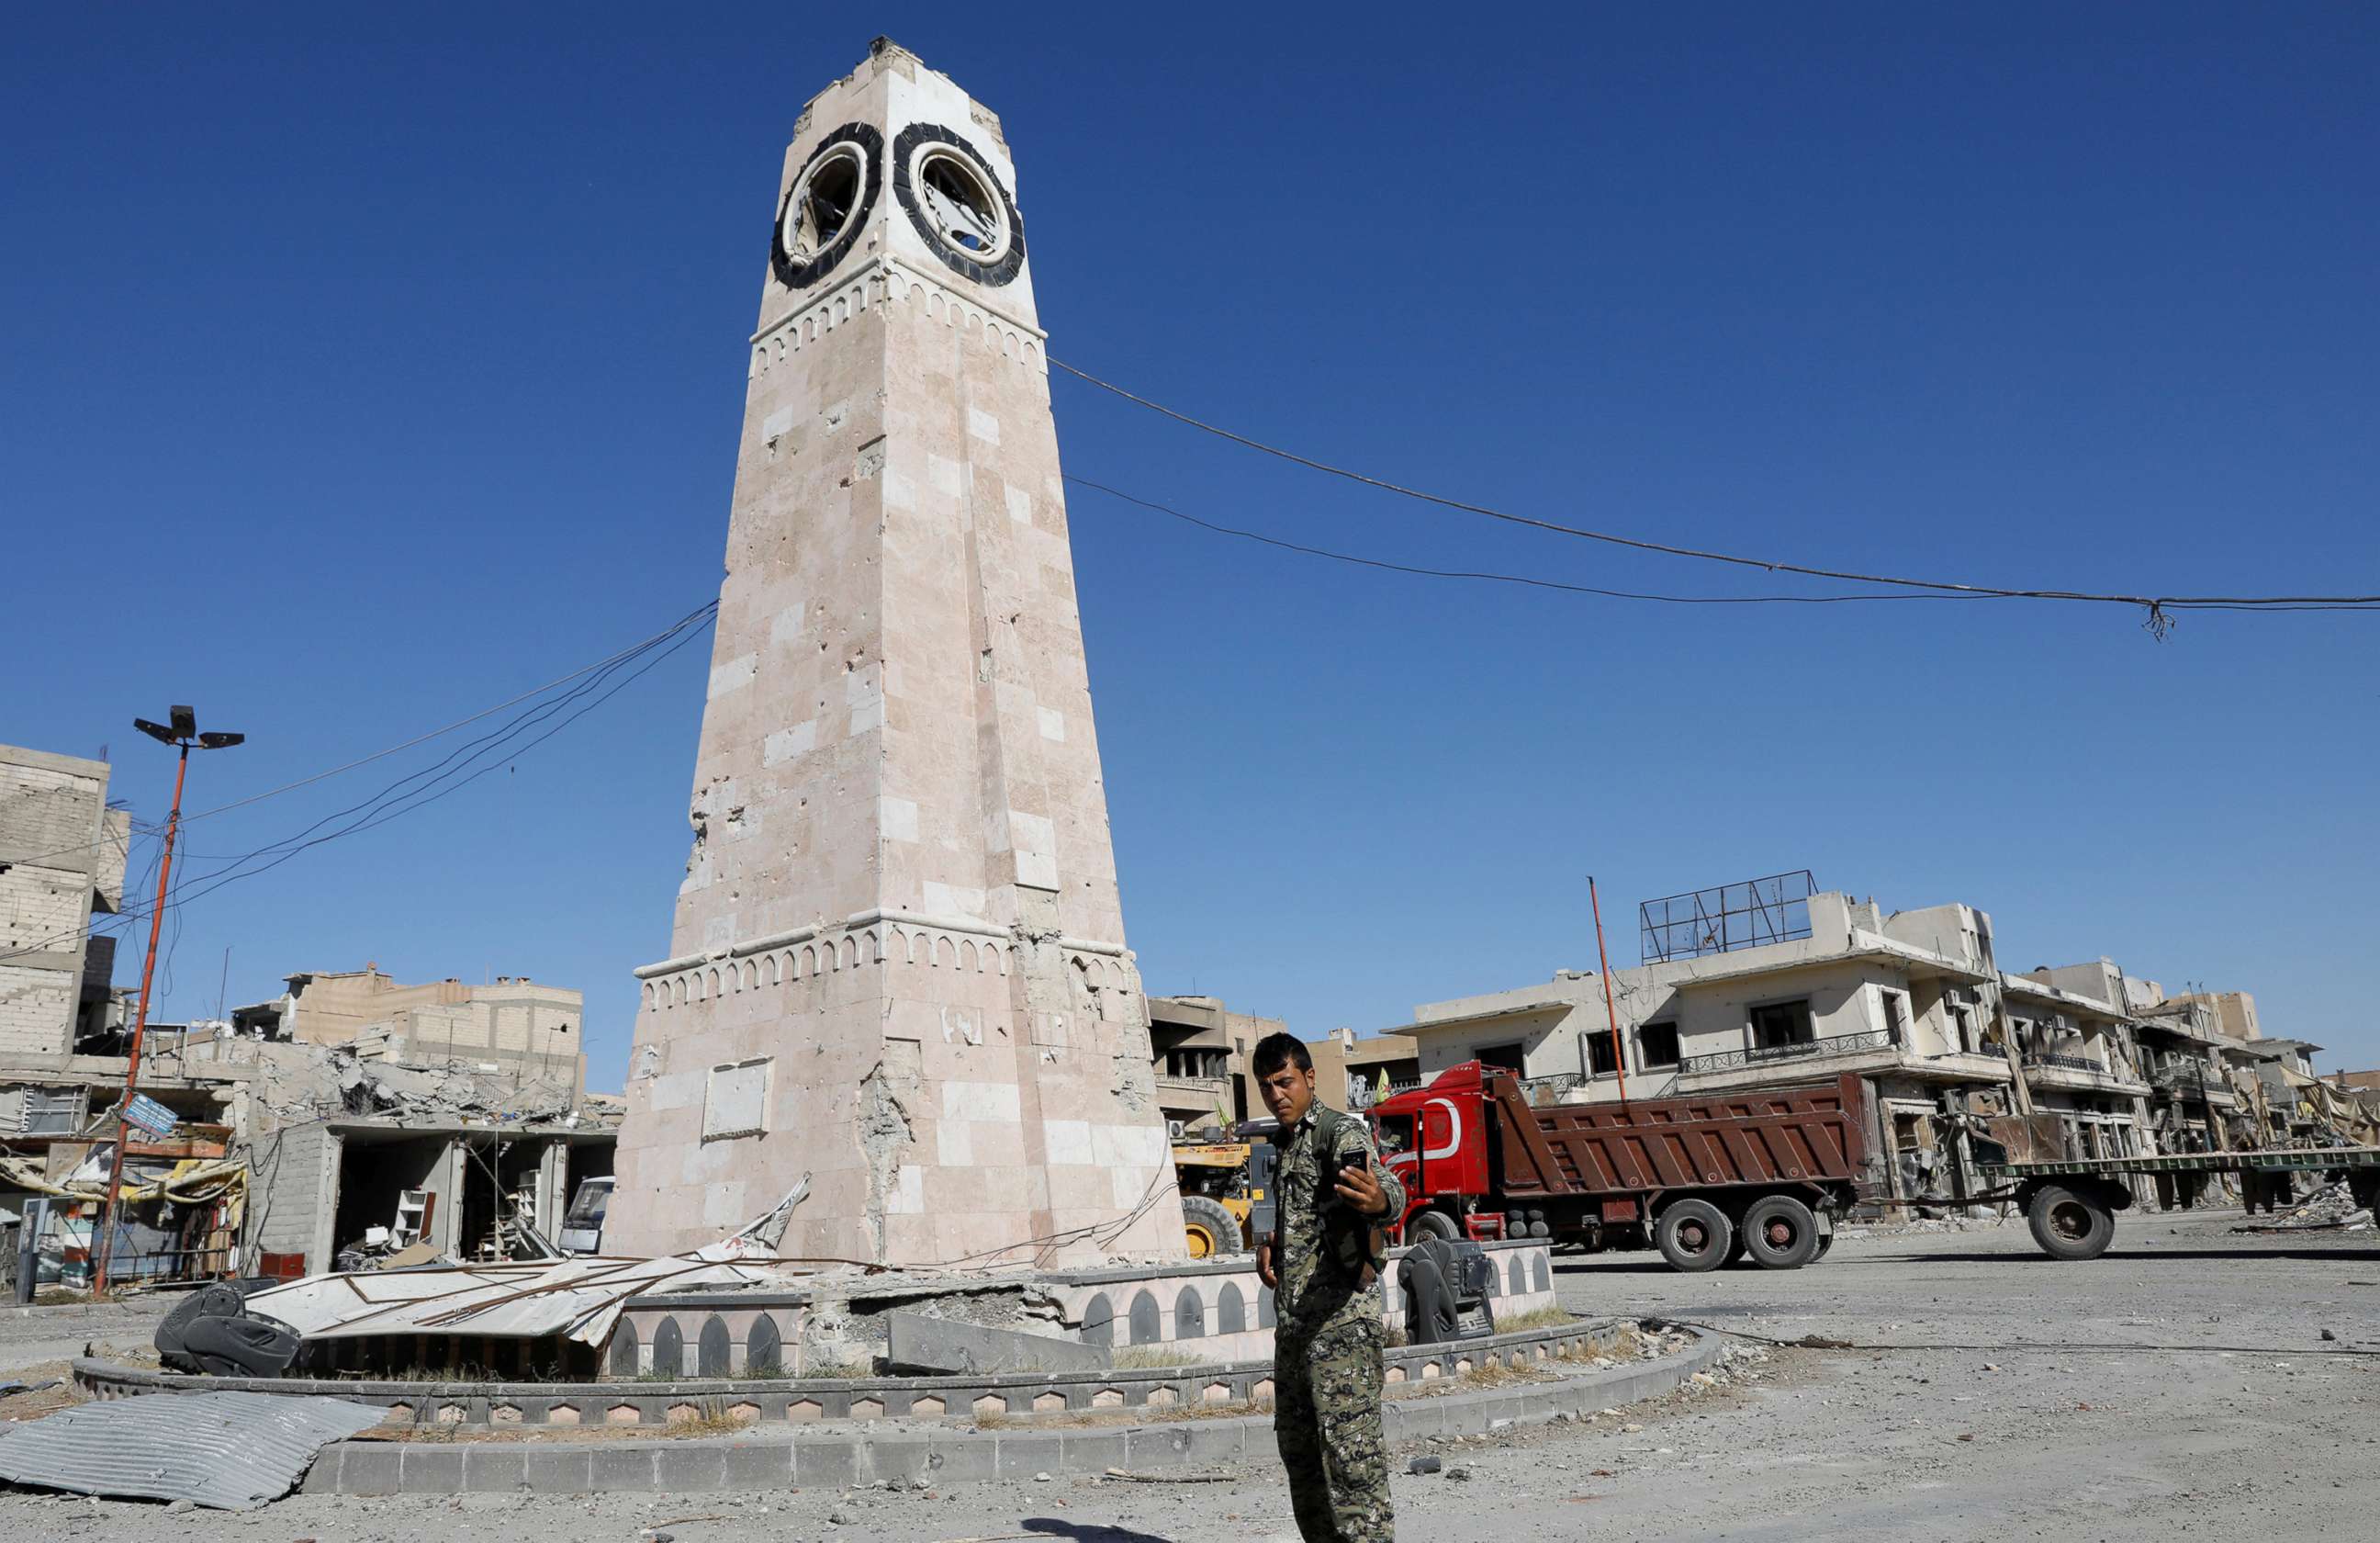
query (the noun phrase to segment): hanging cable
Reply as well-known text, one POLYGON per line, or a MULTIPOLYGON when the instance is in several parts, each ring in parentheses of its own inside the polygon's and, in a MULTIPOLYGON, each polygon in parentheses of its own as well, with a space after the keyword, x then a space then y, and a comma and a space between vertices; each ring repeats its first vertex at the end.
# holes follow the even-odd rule
POLYGON ((1227 430, 1138 395, 1050 356, 1047 362, 1087 383, 1201 431, 1299 466, 1422 502, 1544 531, 1662 554, 1816 577, 1951 594, 2124 605, 2145 611, 2144 624, 2160 638, 2170 626, 2168 612, 2194 609, 2275 610, 2380 610, 2380 595, 2214 596, 2150 596, 2052 589, 2018 589, 1855 572, 1675 545, 1521 515, 1427 492, 1323 461, 1227 430))
POLYGON ((1087 478, 1066 472, 1062 480, 1208 530, 1281 549, 1357 565, 1423 577, 1502 583, 1609 598, 1694 605, 1825 604, 1878 601, 1952 601, 2008 599, 2012 597, 1986 594, 1915 592, 1809 595, 1688 596, 1614 589, 1491 571, 1438 569, 1342 553, 1212 522, 1172 506, 1138 497, 1087 478))
MULTIPOLYGON (((266 872, 310 848, 384 824, 451 795, 560 733, 700 635, 718 609, 715 602, 698 608, 662 632, 591 666, 560 678, 576 684, 563 695, 533 707, 455 750, 433 765, 398 779, 358 803, 318 820, 298 832, 231 858, 212 870, 192 873, 176 882, 167 905, 178 907, 228 884, 266 872), (565 714, 521 745, 509 743, 558 715, 565 714), (343 819, 348 822, 324 832, 322 828, 343 819)), ((0 961, 77 942, 103 929, 80 929, 0 953, 0 961)), ((152 902, 132 906, 108 919, 115 930, 147 918, 156 908, 152 902)), ((286 786, 302 786, 392 753, 401 746, 286 786)), ((499 706, 407 742, 415 745, 502 710, 499 706)))

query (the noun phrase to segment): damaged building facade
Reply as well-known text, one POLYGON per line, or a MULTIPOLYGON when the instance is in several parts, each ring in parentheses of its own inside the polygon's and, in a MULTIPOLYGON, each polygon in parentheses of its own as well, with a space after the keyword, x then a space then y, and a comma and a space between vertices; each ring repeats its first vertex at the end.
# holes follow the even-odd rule
MULTIPOLYGON (((330 1001, 380 999, 384 1012, 305 1016, 290 1004, 312 1002, 311 982, 368 978, 296 975, 285 998, 221 1023, 151 1025, 139 1090, 177 1118, 169 1132, 133 1131, 125 1153, 128 1194, 111 1252, 111 1274, 123 1279, 305 1274, 419 1245, 466 1260, 532 1257, 548 1251, 584 1181, 610 1174, 621 1101, 584 1092, 577 992, 507 979, 485 988, 372 986, 330 1001)), ((41 1229, 39 1282, 86 1282, 127 1064, 121 1056, 0 1057, 0 1209, 41 1229)))
POLYGON ((113 984, 115 937, 91 930, 91 919, 122 910, 131 814, 108 803, 109 763, 17 747, 0 746, 0 1064, 29 1065, 69 1055, 121 1027, 113 984))
POLYGON ((507 976, 477 987, 451 979, 407 986, 368 966, 363 971, 293 973, 281 998, 236 1010, 229 1022, 184 1037, 177 1054, 185 1070, 237 1082, 234 1108, 254 1174, 242 1264, 250 1273, 288 1278, 419 1246, 466 1261, 535 1257, 552 1244, 569 1204, 586 1180, 611 1175, 620 1106, 585 1093, 580 992, 507 976))

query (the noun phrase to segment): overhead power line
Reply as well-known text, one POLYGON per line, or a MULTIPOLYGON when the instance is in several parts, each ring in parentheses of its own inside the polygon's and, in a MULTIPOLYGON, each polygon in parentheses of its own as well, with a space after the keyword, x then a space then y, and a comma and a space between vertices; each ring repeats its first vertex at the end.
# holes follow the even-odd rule
POLYGON ((1694 605, 1795 604, 1986 601, 2012 598, 1992 594, 1910 592, 1805 595, 1770 594, 1731 596, 1690 596, 1614 589, 1533 577, 1491 571, 1441 569, 1339 552, 1218 523, 1069 472, 1063 480, 1209 531, 1290 551, 1357 565, 1422 577, 1502 583, 1609 598, 1694 605))
MULTIPOLYGON (((214 808, 183 816, 182 826, 247 807, 333 778, 438 738, 594 673, 612 668, 677 635, 690 624, 698 624, 714 615, 719 604, 713 600, 660 631, 605 658, 573 670, 544 684, 455 721, 350 761, 214 808)), ((110 838, 104 838, 17 860, 30 867, 47 858, 81 854, 110 844, 110 838)), ((163 827, 146 826, 136 820, 134 827, 152 835, 163 827)))
MULTIPOLYGON (((167 906, 176 909, 231 883, 267 872, 306 850, 385 824, 437 801, 517 759, 583 717, 700 635, 718 609, 712 601, 686 615, 658 635, 536 690, 394 747, 224 808, 238 807, 335 775, 552 692, 556 685, 576 682, 568 690, 521 711, 497 727, 464 744, 431 766, 399 778, 357 803, 322 818, 295 834, 229 858, 212 870, 178 877, 167 906), (542 727, 524 743, 512 743, 542 727)), ((80 929, 0 953, 0 961, 79 941, 86 933, 80 929)), ((156 909, 154 903, 130 907, 109 918, 109 928, 90 928, 91 933, 118 929, 145 919, 156 909)))
POLYGON ((1683 546, 1565 524, 1431 492, 1336 465, 1233 431, 1150 399, 1052 357, 1045 356, 1052 366, 1093 386, 1205 433, 1300 466, 1411 499, 1512 524, 1635 550, 1768 571, 1951 595, 2113 604, 2143 609, 2149 628, 2161 637, 2169 624, 2168 613, 2180 610, 2290 611, 2380 609, 2380 595, 2166 596, 2098 592, 2064 589, 2019 589, 1844 570, 1683 546))

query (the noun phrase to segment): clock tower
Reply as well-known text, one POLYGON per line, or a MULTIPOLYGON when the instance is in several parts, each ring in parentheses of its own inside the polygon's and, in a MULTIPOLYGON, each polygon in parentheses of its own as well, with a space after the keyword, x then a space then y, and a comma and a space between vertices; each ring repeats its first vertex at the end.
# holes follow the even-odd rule
POLYGON ((606 1252, 661 1255, 714 1241, 810 1176, 780 1248, 784 1257, 999 1266, 1181 1257, 1184 1236, 1136 968, 1123 936, 1039 327, 1014 165, 996 115, 906 51, 880 39, 856 70, 813 98, 796 123, 781 177, 749 373, 715 640, 689 813, 694 831, 667 959, 644 967, 606 1252))

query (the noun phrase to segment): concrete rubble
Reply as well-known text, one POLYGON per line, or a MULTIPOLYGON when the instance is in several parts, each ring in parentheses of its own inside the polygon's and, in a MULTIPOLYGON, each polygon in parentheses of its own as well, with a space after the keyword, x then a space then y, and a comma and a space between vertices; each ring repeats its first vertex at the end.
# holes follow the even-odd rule
POLYGON ((2365 1231, 2374 1227, 2374 1211, 2357 1204, 2349 1184, 2343 1181, 2326 1185, 2284 1216, 2237 1225, 2231 1230, 2240 1233, 2262 1233, 2320 1230, 2365 1231))

